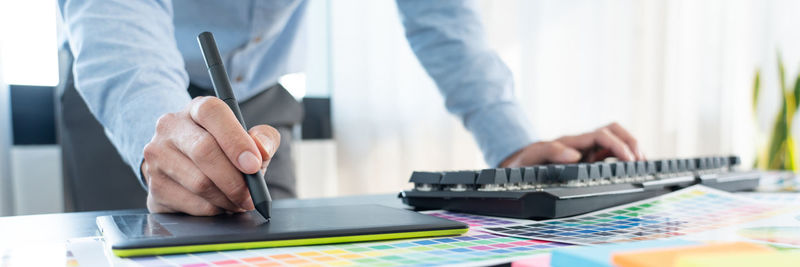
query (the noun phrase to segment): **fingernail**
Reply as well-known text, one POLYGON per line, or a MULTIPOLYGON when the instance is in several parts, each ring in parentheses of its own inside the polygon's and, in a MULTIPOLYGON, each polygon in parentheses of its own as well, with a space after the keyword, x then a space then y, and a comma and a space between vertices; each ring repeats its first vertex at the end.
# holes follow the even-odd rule
POLYGON ((272 143, 268 137, 262 134, 257 134, 256 136, 261 144, 261 145, 266 151, 270 153, 274 153, 274 148, 272 143))
POLYGON ((243 170, 248 173, 252 173, 257 171, 260 169, 261 163, 259 159, 251 151, 246 151, 241 153, 238 159, 239 164, 243 170))
POLYGON ((563 150, 563 151, 559 157, 560 161, 565 162, 574 162, 580 160, 581 154, 578 152, 574 150, 570 149, 563 150))

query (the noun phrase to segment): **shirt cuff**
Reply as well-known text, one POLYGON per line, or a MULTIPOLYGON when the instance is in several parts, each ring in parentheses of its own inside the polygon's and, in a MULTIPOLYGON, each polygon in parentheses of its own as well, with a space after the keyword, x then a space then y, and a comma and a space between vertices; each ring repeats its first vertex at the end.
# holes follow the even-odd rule
POLYGON ((488 165, 492 167, 498 167, 502 161, 515 152, 532 143, 534 139, 532 131, 529 128, 529 123, 521 107, 513 102, 504 102, 483 108, 465 117, 465 127, 474 134, 473 135, 484 154, 484 158, 488 165))

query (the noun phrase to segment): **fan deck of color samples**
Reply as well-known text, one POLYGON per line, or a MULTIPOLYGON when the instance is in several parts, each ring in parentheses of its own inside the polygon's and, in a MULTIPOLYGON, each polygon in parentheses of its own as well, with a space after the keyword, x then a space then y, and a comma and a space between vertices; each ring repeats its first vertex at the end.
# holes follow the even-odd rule
POLYGON ((759 201, 698 185, 658 197, 570 218, 539 221, 512 226, 492 227, 484 227, 482 230, 495 234, 577 244, 599 244, 658 239, 675 237, 717 229, 733 225, 754 221, 800 209, 796 206, 779 205, 772 203, 759 201))

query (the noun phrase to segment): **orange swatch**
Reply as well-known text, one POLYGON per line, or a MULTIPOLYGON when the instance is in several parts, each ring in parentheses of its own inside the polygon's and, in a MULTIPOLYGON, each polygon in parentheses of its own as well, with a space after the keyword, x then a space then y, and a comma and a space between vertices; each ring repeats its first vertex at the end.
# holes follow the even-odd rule
POLYGON ((612 254, 612 263, 617 266, 624 267, 672 267, 680 256, 704 254, 732 254, 747 252, 768 252, 773 250, 762 245, 744 242, 727 242, 725 243, 713 243, 701 245, 688 246, 669 248, 617 253, 612 254))

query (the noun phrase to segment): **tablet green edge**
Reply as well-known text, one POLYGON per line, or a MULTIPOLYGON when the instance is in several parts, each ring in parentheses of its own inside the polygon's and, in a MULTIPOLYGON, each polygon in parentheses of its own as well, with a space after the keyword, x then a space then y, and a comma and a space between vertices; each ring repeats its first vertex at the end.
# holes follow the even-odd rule
POLYGON ((246 242, 215 244, 193 245, 164 247, 125 249, 112 249, 115 256, 122 257, 127 257, 157 255, 200 252, 262 248, 313 245, 371 241, 412 238, 440 236, 460 235, 468 231, 468 228, 456 229, 410 232, 379 234, 314 238, 284 240, 262 241, 246 242))

